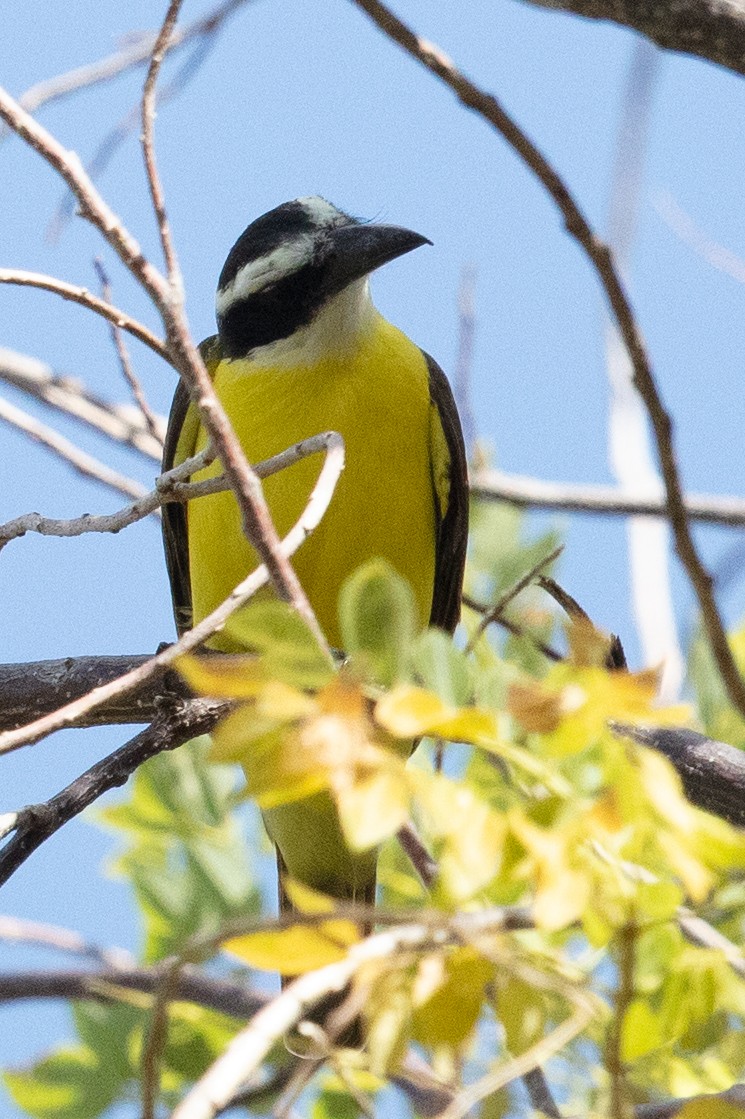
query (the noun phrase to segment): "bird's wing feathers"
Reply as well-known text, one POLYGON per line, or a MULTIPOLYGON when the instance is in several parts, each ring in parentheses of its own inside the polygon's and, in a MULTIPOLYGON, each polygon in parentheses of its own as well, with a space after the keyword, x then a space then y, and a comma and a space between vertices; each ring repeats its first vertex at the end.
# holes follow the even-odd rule
POLYGON ((430 453, 436 508, 436 554, 434 588, 430 624, 452 633, 460 619, 462 582, 466 556, 468 529, 468 483, 466 454, 461 427, 452 391, 445 375, 437 363, 425 353, 428 368, 431 407, 430 426, 430 453))
MULTIPOLYGON (((192 626, 192 602, 189 564, 186 505, 170 501, 162 507, 162 527, 165 553, 177 630, 180 635, 192 626)), ((179 381, 170 412, 163 452, 163 470, 167 471, 195 453, 199 427, 199 413, 191 402, 184 381, 179 381)), ((220 345, 217 336, 212 336, 201 343, 199 349, 209 373, 213 376, 221 357, 220 345)))

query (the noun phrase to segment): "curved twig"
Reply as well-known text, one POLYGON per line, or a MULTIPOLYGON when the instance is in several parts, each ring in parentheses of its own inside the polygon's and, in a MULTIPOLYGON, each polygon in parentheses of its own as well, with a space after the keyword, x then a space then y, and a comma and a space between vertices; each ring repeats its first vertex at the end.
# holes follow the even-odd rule
MULTIPOLYGON (((269 582, 269 572, 263 563, 245 579, 220 606, 187 633, 175 644, 166 648, 132 671, 43 717, 16 729, 0 734, 0 755, 37 741, 56 730, 71 725, 105 703, 133 691, 155 677, 159 676, 183 654, 198 647, 223 625, 229 616, 252 597, 260 587, 269 582)), ((281 543, 283 554, 292 555, 317 526, 327 509, 344 465, 344 445, 340 435, 333 432, 328 434, 325 460, 315 487, 301 516, 281 543)))
POLYGON ((745 718, 745 684, 736 665, 713 594, 712 579, 700 559, 688 524, 682 488, 678 473, 672 437, 672 422, 662 402, 653 377, 650 361, 629 300, 609 248, 596 234, 563 180, 543 155, 506 112, 497 100, 470 81, 436 45, 417 36, 379 0, 351 0, 389 37, 448 86, 466 107, 476 112, 502 135, 551 195, 564 218, 567 231, 580 245, 590 260, 607 297, 634 371, 634 383, 644 402, 653 428, 665 487, 668 513, 678 554, 694 590, 715 661, 731 703, 745 718))

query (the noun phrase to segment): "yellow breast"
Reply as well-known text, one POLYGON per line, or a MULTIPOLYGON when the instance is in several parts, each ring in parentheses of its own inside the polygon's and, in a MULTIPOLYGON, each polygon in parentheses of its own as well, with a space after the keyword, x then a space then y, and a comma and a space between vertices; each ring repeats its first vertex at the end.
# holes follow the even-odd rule
MULTIPOLYGON (((430 456, 428 368, 420 349, 378 314, 350 352, 307 366, 264 367, 243 359, 218 365, 214 384, 250 461, 258 462, 307 437, 332 429, 344 436, 347 463, 324 521, 291 560, 331 646, 342 646, 337 619, 338 592, 345 578, 370 557, 385 557, 413 586, 422 625, 428 622, 432 599, 435 561, 435 503, 430 456)), ((230 492, 197 499, 189 505, 188 520, 191 580, 195 623, 215 608, 257 563, 256 554, 242 536, 236 501, 230 492)), ((320 464, 316 457, 299 463, 264 481, 264 491, 280 535, 284 535, 298 519, 318 476, 320 464)), ((230 643, 218 635, 210 644, 228 650, 230 643)), ((198 476, 207 477, 218 472, 217 464, 198 476)), ((196 447, 200 450, 206 440, 202 430, 196 447)))

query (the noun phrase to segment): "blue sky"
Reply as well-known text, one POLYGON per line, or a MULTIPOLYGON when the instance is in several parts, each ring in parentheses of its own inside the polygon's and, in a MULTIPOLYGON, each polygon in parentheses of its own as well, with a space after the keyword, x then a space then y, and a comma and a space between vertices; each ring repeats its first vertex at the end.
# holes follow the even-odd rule
MULTIPOLYGON (((569 481, 609 481, 605 433, 607 396, 602 339, 602 296, 588 262, 564 231, 554 204, 503 141, 343 0, 251 2, 230 22, 190 85, 157 116, 158 151, 195 337, 212 333, 215 282, 228 248, 251 218, 291 197, 319 193, 356 214, 411 226, 434 242, 376 275, 373 290, 380 309, 451 370, 455 360, 459 274, 464 264, 475 265, 477 322, 473 400, 478 429, 502 469, 569 481)), ((699 257, 660 217, 654 201, 666 191, 711 238, 744 255, 742 220, 744 86, 739 78, 699 61, 664 55, 656 86, 630 291, 664 397, 676 417, 676 439, 688 488, 735 494, 743 489, 741 365, 745 339, 742 287, 699 257)), ((565 178, 592 222, 604 232, 622 89, 635 40, 628 32, 512 1, 400 0, 398 12, 499 98, 565 178)), ((150 650, 174 634, 158 529, 155 523, 135 526, 120 536, 63 541, 29 537, 8 546, 0 557, 0 624, 6 661, 150 650)), ((53 245, 43 233, 62 196, 59 182, 34 154, 13 139, 0 145, 0 266, 46 271, 94 287, 93 256, 105 257, 118 303, 153 324, 150 308, 91 228, 75 219, 53 245)), ((111 842, 78 820, 44 846, 4 888, 0 911, 75 927, 96 940, 134 946, 138 935, 123 887, 100 873, 111 842)), ((75 0, 69 6, 32 0, 4 11, 0 82, 17 95, 36 81, 110 53, 129 31, 150 28, 158 6, 143 0, 124 5, 75 0)), ((40 358, 113 398, 126 398, 105 325, 47 294, 3 288, 0 292, 0 344, 40 358)), ((568 533, 560 579, 599 623, 622 634, 634 654, 622 525, 618 521, 543 517, 568 533)), ((0 520, 34 509, 59 516, 117 508, 118 498, 74 475, 21 436, 2 427, 0 520)), ((126 728, 65 733, 2 760, 0 812, 46 798, 127 737, 126 728)), ((45 109, 39 118, 84 159, 137 100, 143 75, 138 71, 45 109)), ((150 253, 158 250, 135 136, 116 154, 101 182, 103 192, 150 253)), ((0 1055, 20 1062, 65 1031, 65 1014, 59 1007, 6 1007, 0 1014, 0 1055)), ((174 373, 134 342, 132 356, 154 407, 166 412, 174 386, 174 373)), ((58 422, 62 432, 149 484, 154 472, 69 423, 58 422)), ((736 540, 733 533, 712 530, 700 536, 710 561, 736 540)), ((7 967, 30 966, 48 959, 2 946, 7 967)), ((690 618, 690 595, 678 574, 674 582, 682 619, 690 618)), ((736 583, 725 604, 731 621, 741 613, 742 587, 736 583)), ((209 8, 196 0, 183 6, 186 21, 209 8)), ((7 391, 9 398, 35 412, 34 405, 7 391)))

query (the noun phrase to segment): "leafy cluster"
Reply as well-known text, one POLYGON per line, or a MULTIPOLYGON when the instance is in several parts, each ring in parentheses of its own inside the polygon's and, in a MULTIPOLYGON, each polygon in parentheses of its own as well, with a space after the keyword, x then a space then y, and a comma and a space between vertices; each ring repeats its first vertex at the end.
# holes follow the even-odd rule
MULTIPOLYGON (((353 1114, 393 1082, 406 1085, 411 1051, 426 1056, 432 1081, 450 1101, 449 1117, 480 1102, 488 1119, 510 1114, 521 1098, 503 1087, 523 1070, 542 1064, 569 1110, 624 1119, 638 1101, 698 1097, 673 1113, 691 1118, 742 1114, 736 1097, 723 1094, 745 1074, 745 985, 723 951, 686 940, 683 916, 691 909, 737 943, 745 930, 745 837, 726 823, 689 805, 667 760, 610 731, 610 723, 675 723, 693 718, 689 708, 662 710, 655 703, 656 675, 607 669, 608 641, 587 623, 570 624, 565 658, 553 664, 536 644, 554 639, 555 618, 532 590, 508 610, 511 636, 500 644, 479 630, 479 613, 465 610, 466 644, 436 631, 418 632, 410 588, 382 562, 372 562, 346 583, 338 606, 346 659, 331 665, 298 619, 277 602, 258 602, 239 614, 231 633, 253 654, 188 659, 181 668, 194 688, 235 702, 211 741, 153 760, 138 773, 127 802, 101 815, 129 838, 117 868, 131 880, 145 923, 145 959, 154 960, 221 936, 235 974, 255 983, 253 968, 293 976, 349 958, 362 938, 360 914, 290 883, 297 923, 256 922, 260 899, 235 813, 244 797, 266 810, 323 792, 333 798, 348 846, 357 853, 380 848, 377 929, 392 931, 391 953, 362 961, 354 973, 352 994, 361 1010, 367 1042, 364 1053, 338 1053, 310 1091, 314 1116, 353 1114), (412 826, 433 861, 417 873, 398 840, 412 826), (235 763, 243 769, 246 785, 235 795, 235 763), (396 940, 395 930, 406 927, 422 934, 396 940)), ((150 999, 110 991, 110 1003, 76 1008, 77 1045, 46 1058, 34 1071, 5 1078, 12 1095, 32 1116, 50 1115, 39 1085, 67 1086, 71 1101, 77 1079, 113 1046, 120 1062, 109 1073, 111 1090, 57 1106, 53 1114, 93 1116, 136 1086, 150 999)), ((552 547, 548 538, 523 545, 519 515, 505 508, 477 509, 468 598, 490 602, 552 547)), ((194 1006, 174 1002, 162 1064, 162 1098, 167 1105, 200 1073, 242 1023, 194 1006)), ((707 722, 726 719, 725 701, 708 685, 707 722)), ((422 1097, 409 1090, 400 1107, 427 1112, 422 1097)), ((709 685, 699 659, 696 676, 709 685)))

